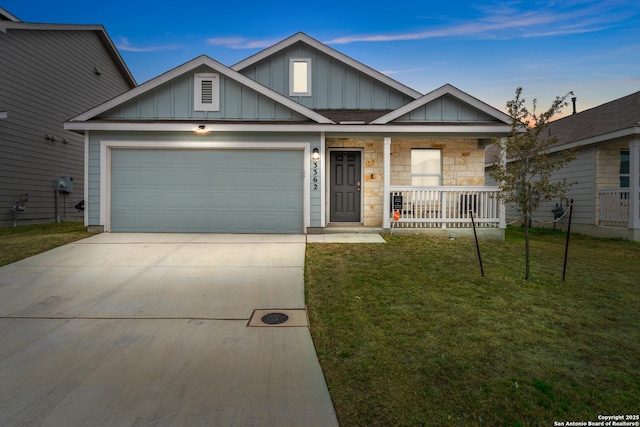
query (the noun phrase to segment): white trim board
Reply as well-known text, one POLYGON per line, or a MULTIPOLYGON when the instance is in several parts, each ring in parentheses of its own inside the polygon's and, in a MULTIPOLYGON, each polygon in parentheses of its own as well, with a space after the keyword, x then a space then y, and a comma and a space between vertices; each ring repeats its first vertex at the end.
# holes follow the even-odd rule
POLYGON ((82 131, 92 130, 99 131, 146 131, 195 132, 199 125, 205 124, 209 132, 282 132, 286 133, 315 132, 325 132, 331 135, 360 133, 368 136, 402 134, 413 133, 433 137, 456 137, 462 135, 472 135, 479 138, 505 136, 510 135, 511 129, 509 125, 482 124, 462 125, 449 124, 413 125, 347 125, 325 124, 276 124, 264 123, 254 124, 240 123, 236 124, 224 123, 210 123, 204 120, 197 122, 187 123, 153 122, 65 122, 63 128, 67 130, 82 131))

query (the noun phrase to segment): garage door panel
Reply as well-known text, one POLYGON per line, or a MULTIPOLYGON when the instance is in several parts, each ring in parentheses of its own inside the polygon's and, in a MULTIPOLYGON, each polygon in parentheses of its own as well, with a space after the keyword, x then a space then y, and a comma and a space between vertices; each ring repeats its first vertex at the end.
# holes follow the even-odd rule
POLYGON ((246 233, 299 233, 303 231, 303 151, 281 150, 166 150, 144 149, 113 149, 111 163, 111 231, 154 232, 223 232, 246 233))

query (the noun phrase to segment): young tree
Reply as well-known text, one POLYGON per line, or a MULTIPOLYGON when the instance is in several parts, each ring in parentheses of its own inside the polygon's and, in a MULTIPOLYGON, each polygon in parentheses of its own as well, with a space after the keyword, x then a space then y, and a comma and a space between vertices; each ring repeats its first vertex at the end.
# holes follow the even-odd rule
POLYGON ((525 279, 530 280, 529 228, 533 213, 538 207, 541 201, 556 198, 563 198, 569 186, 566 180, 551 182, 550 178, 554 172, 560 169, 575 158, 575 150, 562 150, 550 155, 550 148, 557 143, 557 138, 548 136, 546 131, 552 118, 568 105, 567 98, 572 92, 555 99, 547 111, 537 113, 537 100, 533 100, 531 112, 526 106, 522 87, 517 87, 514 99, 507 102, 508 113, 511 118, 511 132, 508 138, 494 140, 504 154, 507 162, 497 161, 489 173, 498 183, 500 190, 500 198, 506 203, 515 207, 523 224, 525 240, 525 279))

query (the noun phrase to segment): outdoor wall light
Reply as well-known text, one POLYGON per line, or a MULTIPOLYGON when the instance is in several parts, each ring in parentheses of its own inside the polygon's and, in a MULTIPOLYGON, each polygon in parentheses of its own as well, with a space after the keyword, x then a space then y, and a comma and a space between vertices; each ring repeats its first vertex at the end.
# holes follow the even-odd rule
POLYGON ((314 161, 316 161, 320 160, 320 155, 319 150, 318 148, 314 148, 312 154, 312 160, 314 161))
POLYGON ((202 134, 208 133, 208 130, 205 125, 199 125, 197 129, 196 130, 197 133, 202 134))

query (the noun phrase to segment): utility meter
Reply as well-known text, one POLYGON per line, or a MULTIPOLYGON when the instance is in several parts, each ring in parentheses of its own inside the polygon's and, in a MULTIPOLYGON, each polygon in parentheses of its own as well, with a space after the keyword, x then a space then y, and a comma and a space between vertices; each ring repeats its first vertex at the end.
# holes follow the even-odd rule
POLYGON ((72 192, 73 190, 73 178, 69 176, 64 176, 62 177, 56 178, 55 182, 55 186, 56 190, 61 192, 68 193, 72 192))

